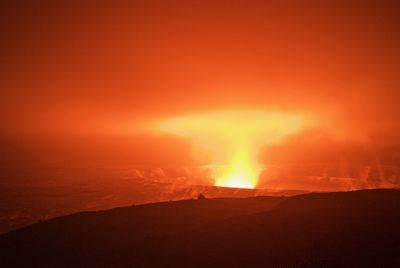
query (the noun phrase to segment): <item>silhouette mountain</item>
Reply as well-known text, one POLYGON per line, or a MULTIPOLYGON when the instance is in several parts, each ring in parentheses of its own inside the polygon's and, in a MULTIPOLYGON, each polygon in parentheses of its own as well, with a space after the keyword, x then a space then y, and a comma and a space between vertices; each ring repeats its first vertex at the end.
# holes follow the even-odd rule
POLYGON ((260 197, 237 199, 206 199, 169 202, 128 207, 96 212, 85 212, 41 222, 0 236, 0 250, 4 267, 265 267, 400 267, 400 191, 378 189, 350 192, 324 193, 315 193, 289 197, 260 197))

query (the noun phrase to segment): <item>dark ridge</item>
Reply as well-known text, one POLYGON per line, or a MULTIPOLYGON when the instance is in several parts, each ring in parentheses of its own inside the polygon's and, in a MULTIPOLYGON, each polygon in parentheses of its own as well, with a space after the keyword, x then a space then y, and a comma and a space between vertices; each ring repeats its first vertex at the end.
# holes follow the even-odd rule
POLYGON ((1 261, 8 267, 206 267, 400 267, 400 190, 377 189, 350 192, 314 193, 290 197, 261 197, 237 199, 208 199, 176 201, 112 209, 107 211, 87 212, 66 216, 43 222, 15 231, 0 236, 0 250, 3 256, 1 261))

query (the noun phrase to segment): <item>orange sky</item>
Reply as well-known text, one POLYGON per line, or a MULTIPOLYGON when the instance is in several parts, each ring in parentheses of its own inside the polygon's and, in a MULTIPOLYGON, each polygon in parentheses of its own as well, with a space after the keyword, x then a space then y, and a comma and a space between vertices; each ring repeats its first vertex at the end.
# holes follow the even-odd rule
POLYGON ((351 155, 362 155, 364 145, 384 150, 388 158, 399 162, 400 111, 399 106, 400 95, 398 74, 400 58, 400 30, 399 4, 393 1, 212 1, 86 1, 1 1, 0 27, 3 41, 0 45, 1 142, 8 153, 2 160, 3 166, 20 165, 25 162, 40 161, 49 162, 49 155, 54 159, 68 157, 74 161, 110 163, 191 163, 192 159, 189 153, 190 141, 160 133, 146 133, 137 127, 142 124, 162 119, 216 111, 237 109, 315 115, 322 119, 316 129, 306 130, 273 147, 275 158, 261 152, 262 161, 300 161, 335 158, 341 147, 351 155))

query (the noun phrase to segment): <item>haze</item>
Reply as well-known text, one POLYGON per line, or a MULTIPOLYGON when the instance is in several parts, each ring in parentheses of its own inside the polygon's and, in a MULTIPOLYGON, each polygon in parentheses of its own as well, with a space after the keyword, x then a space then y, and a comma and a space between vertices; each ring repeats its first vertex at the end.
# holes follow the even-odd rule
MULTIPOLYGON (((382 166, 399 164, 399 79, 399 10, 396 1, 307 1, 301 4, 295 1, 203 1, 195 3, 184 1, 91 1, 51 1, 27 2, 3 1, 1 5, 2 59, 0 63, 1 108, 2 180, 9 182, 20 179, 36 180, 42 174, 61 167, 67 172, 77 167, 87 170, 112 166, 195 166, 215 163, 193 156, 193 139, 159 131, 147 131, 142 125, 176 118, 227 111, 257 111, 295 116, 318 117, 319 123, 286 135, 278 143, 262 145, 256 154, 261 165, 312 164, 382 166)), ((390 173, 382 176, 395 182, 399 178, 390 173)))

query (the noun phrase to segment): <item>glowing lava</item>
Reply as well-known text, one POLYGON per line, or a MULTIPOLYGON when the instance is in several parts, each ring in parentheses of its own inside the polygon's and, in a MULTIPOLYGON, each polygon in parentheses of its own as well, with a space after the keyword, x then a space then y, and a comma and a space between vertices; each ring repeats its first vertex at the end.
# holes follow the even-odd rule
POLYGON ((262 167, 257 160, 257 155, 259 150, 263 144, 270 144, 278 142, 284 137, 292 133, 298 132, 303 125, 305 121, 303 117, 296 116, 279 113, 271 113, 240 111, 231 111, 227 112, 222 112, 188 116, 169 119, 157 124, 157 129, 171 133, 191 138, 194 142, 194 153, 197 157, 206 155, 208 157, 207 161, 216 164, 226 164, 219 173, 216 174, 215 185, 219 186, 243 188, 254 188, 257 184, 262 167))
POLYGON ((215 183, 216 186, 220 186, 240 188, 254 188, 257 183, 259 173, 261 168, 259 167, 257 161, 251 158, 253 156, 250 152, 250 145, 245 141, 238 142, 240 143, 235 146, 234 154, 230 163, 226 169, 217 179, 215 183))

